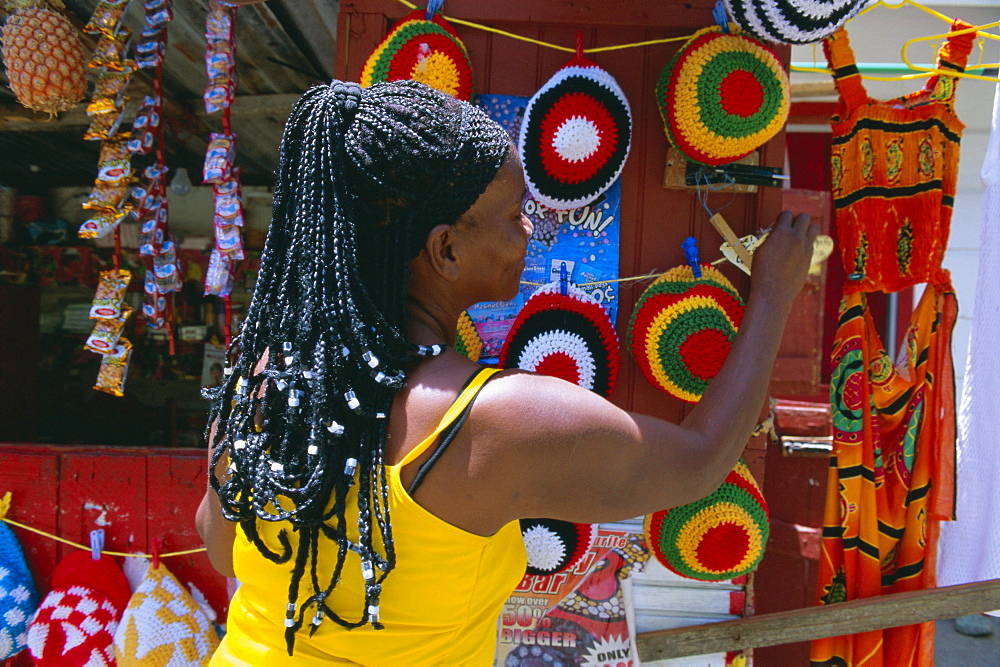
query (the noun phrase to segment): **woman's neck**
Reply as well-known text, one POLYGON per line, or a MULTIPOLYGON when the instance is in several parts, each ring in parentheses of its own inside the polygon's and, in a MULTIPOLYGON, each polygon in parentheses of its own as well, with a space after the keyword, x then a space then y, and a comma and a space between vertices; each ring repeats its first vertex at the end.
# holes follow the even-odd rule
POLYGON ((460 313, 451 313, 450 310, 433 303, 426 303, 411 297, 408 301, 408 335, 411 342, 420 345, 427 345, 442 344, 450 346, 454 345, 458 319, 460 313))

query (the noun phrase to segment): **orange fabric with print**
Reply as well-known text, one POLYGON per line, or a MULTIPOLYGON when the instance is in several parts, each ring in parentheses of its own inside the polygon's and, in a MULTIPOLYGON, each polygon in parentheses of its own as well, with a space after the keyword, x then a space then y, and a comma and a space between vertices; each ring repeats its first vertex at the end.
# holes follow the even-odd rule
MULTIPOLYGON (((950 338, 958 310, 948 271, 940 267, 948 238, 963 124, 954 115, 955 77, 934 76, 922 91, 885 102, 870 99, 863 87, 843 28, 824 43, 841 98, 839 116, 833 119, 832 181, 841 256, 848 276, 832 354, 831 398, 834 439, 826 501, 817 603, 824 604, 935 587, 938 522, 952 517, 954 507, 954 386, 950 338), (911 318, 898 360, 890 359, 867 305, 866 292, 895 292, 921 283, 928 285, 911 318)), ((811 665, 920 665, 933 663, 933 622, 813 641, 811 665)), ((939 53, 939 69, 962 71, 976 33, 951 37, 939 53)), ((957 21, 952 30, 970 27, 957 21)))

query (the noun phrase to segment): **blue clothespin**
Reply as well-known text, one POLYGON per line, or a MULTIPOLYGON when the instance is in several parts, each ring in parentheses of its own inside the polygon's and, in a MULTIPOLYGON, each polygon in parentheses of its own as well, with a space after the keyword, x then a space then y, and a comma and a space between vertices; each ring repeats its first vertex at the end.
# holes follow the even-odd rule
POLYGON ((438 12, 444 4, 444 0, 429 0, 426 9, 426 20, 431 21, 433 18, 434 14, 438 12))
POLYGON ((568 292, 568 276, 567 267, 565 261, 560 262, 560 290, 562 296, 567 296, 568 292))
POLYGON ((105 534, 103 529, 98 529, 90 531, 90 543, 92 559, 95 560, 100 560, 101 554, 104 548, 105 542, 105 534))
POLYGON ((723 0, 717 0, 713 9, 713 17, 722 30, 722 32, 727 34, 730 33, 728 15, 723 0))
POLYGON ((692 267, 693 274, 695 278, 700 279, 702 275, 700 260, 700 255, 696 238, 688 236, 682 244, 687 263, 692 267))

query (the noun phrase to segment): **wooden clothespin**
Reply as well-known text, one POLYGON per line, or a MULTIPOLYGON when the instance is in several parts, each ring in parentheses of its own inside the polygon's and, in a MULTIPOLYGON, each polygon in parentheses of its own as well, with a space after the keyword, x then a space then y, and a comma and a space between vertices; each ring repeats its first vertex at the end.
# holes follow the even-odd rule
POLYGON ((735 251, 737 256, 749 272, 752 264, 752 257, 728 224, 718 212, 711 216, 710 221, 713 226, 735 251))

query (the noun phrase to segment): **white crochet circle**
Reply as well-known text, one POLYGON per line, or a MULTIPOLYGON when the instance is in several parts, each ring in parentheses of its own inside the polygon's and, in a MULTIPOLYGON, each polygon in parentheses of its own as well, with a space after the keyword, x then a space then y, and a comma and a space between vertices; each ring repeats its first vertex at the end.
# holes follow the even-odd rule
POLYGON ((559 535, 540 524, 535 524, 522 532, 528 560, 528 565, 536 569, 544 571, 554 571, 558 569, 566 555, 565 545, 559 535))
POLYGON ((597 151, 601 142, 600 132, 595 124, 591 121, 581 117, 573 117, 562 123, 555 133, 553 140, 553 147, 557 154, 567 161, 578 162, 586 159, 597 151))
POLYGON ((518 368, 525 370, 535 370, 545 357, 557 352, 561 352, 570 356, 576 363, 579 380, 578 385, 589 390, 593 390, 595 385, 595 360, 584 339, 577 334, 560 330, 553 330, 532 338, 525 346, 518 358, 517 363, 518 368))

